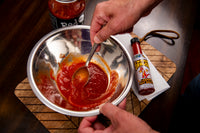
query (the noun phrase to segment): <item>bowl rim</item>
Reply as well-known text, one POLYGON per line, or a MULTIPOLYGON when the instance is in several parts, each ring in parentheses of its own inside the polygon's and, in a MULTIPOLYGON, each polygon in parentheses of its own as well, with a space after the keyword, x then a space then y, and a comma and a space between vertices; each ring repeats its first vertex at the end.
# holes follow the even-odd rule
MULTIPOLYGON (((50 32, 41 38, 35 45, 31 51, 28 58, 27 67, 27 74, 30 86, 37 98, 44 104, 51 109, 57 112, 62 114, 71 116, 80 117, 92 116, 100 114, 99 108, 97 109, 86 111, 75 111, 66 109, 59 106, 51 102, 41 93, 36 84, 33 75, 33 70, 32 72, 33 66, 33 62, 35 55, 37 51, 40 47, 43 42, 54 35, 62 31, 74 29, 90 29, 90 26, 84 25, 75 25, 77 26, 66 27, 57 29, 50 32)), ((133 64, 132 59, 129 53, 125 47, 116 37, 112 36, 109 37, 117 43, 118 43, 120 48, 124 51, 125 56, 127 57, 130 70, 129 71, 131 76, 129 76, 128 82, 126 86, 126 90, 118 96, 115 100, 111 102, 114 105, 118 105, 127 95, 132 85, 133 79, 133 64)))

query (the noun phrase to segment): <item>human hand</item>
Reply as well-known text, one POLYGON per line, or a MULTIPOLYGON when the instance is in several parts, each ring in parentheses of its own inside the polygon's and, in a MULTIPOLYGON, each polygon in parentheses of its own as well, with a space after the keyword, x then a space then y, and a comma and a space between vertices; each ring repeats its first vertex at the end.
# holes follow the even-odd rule
POLYGON ((150 13, 153 8, 162 0, 110 0, 98 4, 95 9, 91 23, 90 34, 91 42, 94 43, 100 43, 104 41, 110 37, 110 35, 114 35, 120 33, 132 32, 134 24, 143 16, 145 16, 150 13))
POLYGON ((80 124, 78 131, 80 133, 110 133, 114 132, 123 133, 128 133, 132 132, 137 133, 155 133, 156 131, 151 128, 148 124, 141 119, 134 115, 123 110, 125 107, 126 101, 124 101, 117 107, 115 106, 110 103, 107 103, 100 108, 100 112, 104 115, 110 119, 112 124, 106 128, 104 125, 97 121, 97 116, 87 117, 84 118, 80 124))

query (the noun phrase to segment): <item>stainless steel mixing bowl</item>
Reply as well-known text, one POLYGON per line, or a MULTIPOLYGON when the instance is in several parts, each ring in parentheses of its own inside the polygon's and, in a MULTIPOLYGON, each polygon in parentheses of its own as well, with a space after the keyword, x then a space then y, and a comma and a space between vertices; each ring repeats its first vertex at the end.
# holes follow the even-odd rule
MULTIPOLYGON (((82 25, 80 26, 76 26, 63 28, 55 30, 51 32, 42 38, 38 42, 32 50, 29 57, 28 61, 27 68, 28 79, 32 89, 35 94, 40 100, 43 103, 50 108, 55 111, 66 115, 83 117, 95 115, 99 114, 99 109, 98 107, 94 109, 85 111, 78 111, 67 109, 57 105, 53 100, 58 100, 55 102, 60 102, 59 96, 60 94, 52 92, 52 96, 45 96, 40 90, 38 86, 41 78, 38 74, 42 72, 45 77, 49 81, 47 85, 49 89, 54 88, 58 89, 54 80, 52 80, 51 74, 56 74, 59 68, 59 63, 63 62, 63 57, 71 53, 77 53, 85 56, 91 51, 90 33, 89 32, 91 27, 82 25)), ((95 54, 99 56, 92 58, 97 62, 102 63, 98 58, 100 55, 106 62, 111 69, 117 71, 119 75, 119 82, 117 87, 115 93, 109 102, 112 102, 112 104, 117 105, 125 98, 129 91, 131 87, 133 80, 133 65, 131 57, 125 48, 115 37, 111 36, 108 40, 103 43, 100 49, 100 51, 95 54)))

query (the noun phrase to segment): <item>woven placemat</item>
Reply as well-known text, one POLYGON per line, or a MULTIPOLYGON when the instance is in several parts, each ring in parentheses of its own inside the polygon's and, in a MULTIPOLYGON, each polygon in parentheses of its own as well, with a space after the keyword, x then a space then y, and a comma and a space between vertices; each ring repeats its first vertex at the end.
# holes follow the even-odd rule
MULTIPOLYGON (((15 94, 19 99, 36 117, 51 133, 53 133, 60 132, 58 133, 67 132, 72 132, 70 133, 76 132, 82 119, 83 118, 67 116, 56 112, 47 107, 42 103, 40 101, 34 94, 30 86, 27 78, 20 83, 19 83, 15 89, 15 94)), ((176 70, 176 65, 169 59, 160 52, 146 42, 143 41, 141 44, 142 49, 144 52, 148 57, 152 63, 157 69, 167 82, 176 70)), ((127 103, 126 110, 136 115, 139 115, 149 103, 150 101, 145 100, 139 101, 131 89, 127 97, 127 103)), ((137 35, 131 34, 135 37, 137 35)))

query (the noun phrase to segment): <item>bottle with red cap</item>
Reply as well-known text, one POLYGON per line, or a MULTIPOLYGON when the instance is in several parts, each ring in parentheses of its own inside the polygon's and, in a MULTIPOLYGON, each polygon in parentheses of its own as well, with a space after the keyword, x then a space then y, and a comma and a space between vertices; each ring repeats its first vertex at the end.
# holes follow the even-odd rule
POLYGON ((49 0, 48 2, 49 12, 50 10, 50 15, 53 27, 55 29, 68 26, 78 25, 83 24, 84 19, 84 15, 83 12, 85 8, 85 0, 49 0))
POLYGON ((148 61, 144 55, 142 53, 140 45, 140 42, 138 38, 132 38, 131 41, 131 43, 134 55, 133 59, 134 63, 135 73, 136 80, 138 87, 138 91, 140 95, 147 95, 153 93, 155 90, 151 76, 150 71, 149 64, 148 66, 148 61))

